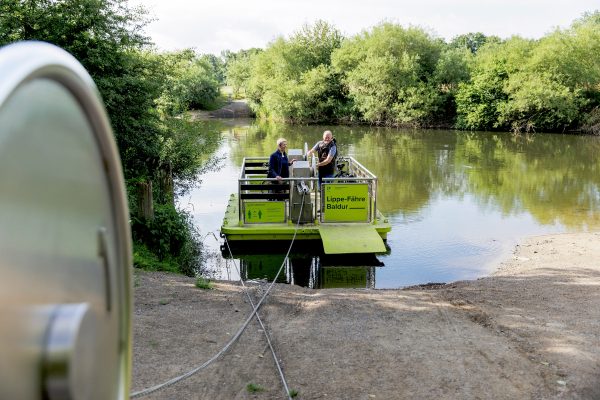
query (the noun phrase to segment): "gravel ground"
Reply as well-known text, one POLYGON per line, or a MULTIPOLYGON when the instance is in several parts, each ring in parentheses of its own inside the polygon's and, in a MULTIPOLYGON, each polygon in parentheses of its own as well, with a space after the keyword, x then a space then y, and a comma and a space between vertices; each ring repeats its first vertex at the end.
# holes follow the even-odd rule
MULTIPOLYGON (((281 284, 274 285, 259 312, 280 362, 287 386, 302 399, 599 399, 600 392, 600 233, 579 233, 534 237, 517 247, 512 257, 501 264, 492 276, 431 287, 390 290, 339 289, 313 290, 281 284)), ((230 340, 251 313, 251 307, 243 289, 235 283, 216 282, 212 290, 197 289, 192 278, 163 273, 136 271, 132 390, 136 392, 180 375, 206 362, 230 340)), ((287 395, 260 325, 253 318, 239 339, 216 361, 187 379, 145 397, 152 399, 286 399, 287 395)), ((252 299, 259 299, 268 286, 255 284, 246 288, 252 299)))

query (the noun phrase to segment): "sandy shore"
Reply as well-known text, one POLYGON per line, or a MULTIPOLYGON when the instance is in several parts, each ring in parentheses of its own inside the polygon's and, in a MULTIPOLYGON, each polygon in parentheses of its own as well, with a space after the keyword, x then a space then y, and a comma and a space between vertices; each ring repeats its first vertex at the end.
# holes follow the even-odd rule
MULTIPOLYGON (((500 264, 494 275, 473 281, 462 281, 427 289, 381 290, 333 289, 318 291, 281 284, 275 285, 259 312, 279 360, 288 388, 296 392, 298 399, 600 399, 600 233, 576 233, 531 238, 517 247, 512 257, 500 264)), ((236 284, 216 283, 212 291, 195 288, 193 279, 176 275, 135 271, 133 391, 138 391, 185 373, 202 364, 218 352, 250 315, 251 307, 242 288, 236 284)), ((261 327, 254 318, 239 339, 216 361, 185 380, 145 397, 155 399, 283 399, 288 398, 261 327), (249 391, 248 384, 258 391, 249 391)), ((247 289, 253 299, 259 299, 268 286, 253 285, 247 289)))

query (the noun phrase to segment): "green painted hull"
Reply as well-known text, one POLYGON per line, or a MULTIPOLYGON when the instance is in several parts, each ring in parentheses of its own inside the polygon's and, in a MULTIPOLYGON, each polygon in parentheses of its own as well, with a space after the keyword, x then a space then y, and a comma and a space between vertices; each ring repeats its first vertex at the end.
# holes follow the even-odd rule
MULTIPOLYGON (((245 241, 257 241, 292 240, 296 234, 295 240, 322 240, 322 234, 320 229, 322 225, 317 220, 312 223, 306 223, 298 225, 290 221, 279 223, 247 224, 240 223, 239 216, 239 203, 237 194, 231 194, 221 229, 221 233, 226 236, 228 242, 245 241)), ((387 235, 391 230, 391 226, 380 212, 377 210, 375 222, 371 223, 339 223, 334 225, 339 226, 349 226, 356 227, 363 226, 367 229, 375 229, 383 241, 387 239, 387 235)), ((325 225, 330 226, 334 224, 329 223, 325 225)))

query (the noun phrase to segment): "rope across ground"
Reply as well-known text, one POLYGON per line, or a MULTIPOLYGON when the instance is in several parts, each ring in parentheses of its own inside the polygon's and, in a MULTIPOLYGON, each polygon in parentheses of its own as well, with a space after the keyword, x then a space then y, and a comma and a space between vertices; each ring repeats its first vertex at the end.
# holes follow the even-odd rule
MULTIPOLYGON (((387 290, 335 289, 318 291, 276 283, 260 311, 291 390, 297 391, 297 399, 429 399, 600 398, 600 247, 600 233, 582 233, 536 237, 518 246, 513 257, 500 265, 494 276, 422 289, 387 290)), ((235 333, 253 309, 241 287, 231 283, 216 283, 213 290, 197 289, 192 278, 163 273, 136 271, 134 332, 133 391, 144 389, 183 373, 213 356, 235 333)), ((281 399, 286 397, 261 327, 254 319, 239 340, 215 363, 188 379, 147 397, 157 399, 281 399)), ((254 299, 260 299, 265 285, 246 285, 254 299)))

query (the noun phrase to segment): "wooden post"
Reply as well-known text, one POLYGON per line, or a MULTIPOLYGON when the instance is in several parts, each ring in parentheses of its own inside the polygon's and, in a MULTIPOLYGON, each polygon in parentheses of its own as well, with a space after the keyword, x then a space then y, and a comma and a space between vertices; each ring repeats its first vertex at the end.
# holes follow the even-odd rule
POLYGON ((164 204, 170 203, 174 206, 174 186, 172 174, 172 166, 171 162, 169 162, 160 166, 158 174, 159 180, 159 188, 160 198, 158 199, 159 203, 164 204))
POLYGON ((137 213, 138 217, 148 220, 152 220, 154 217, 153 201, 152 188, 152 181, 146 182, 139 182, 137 185, 137 213))

